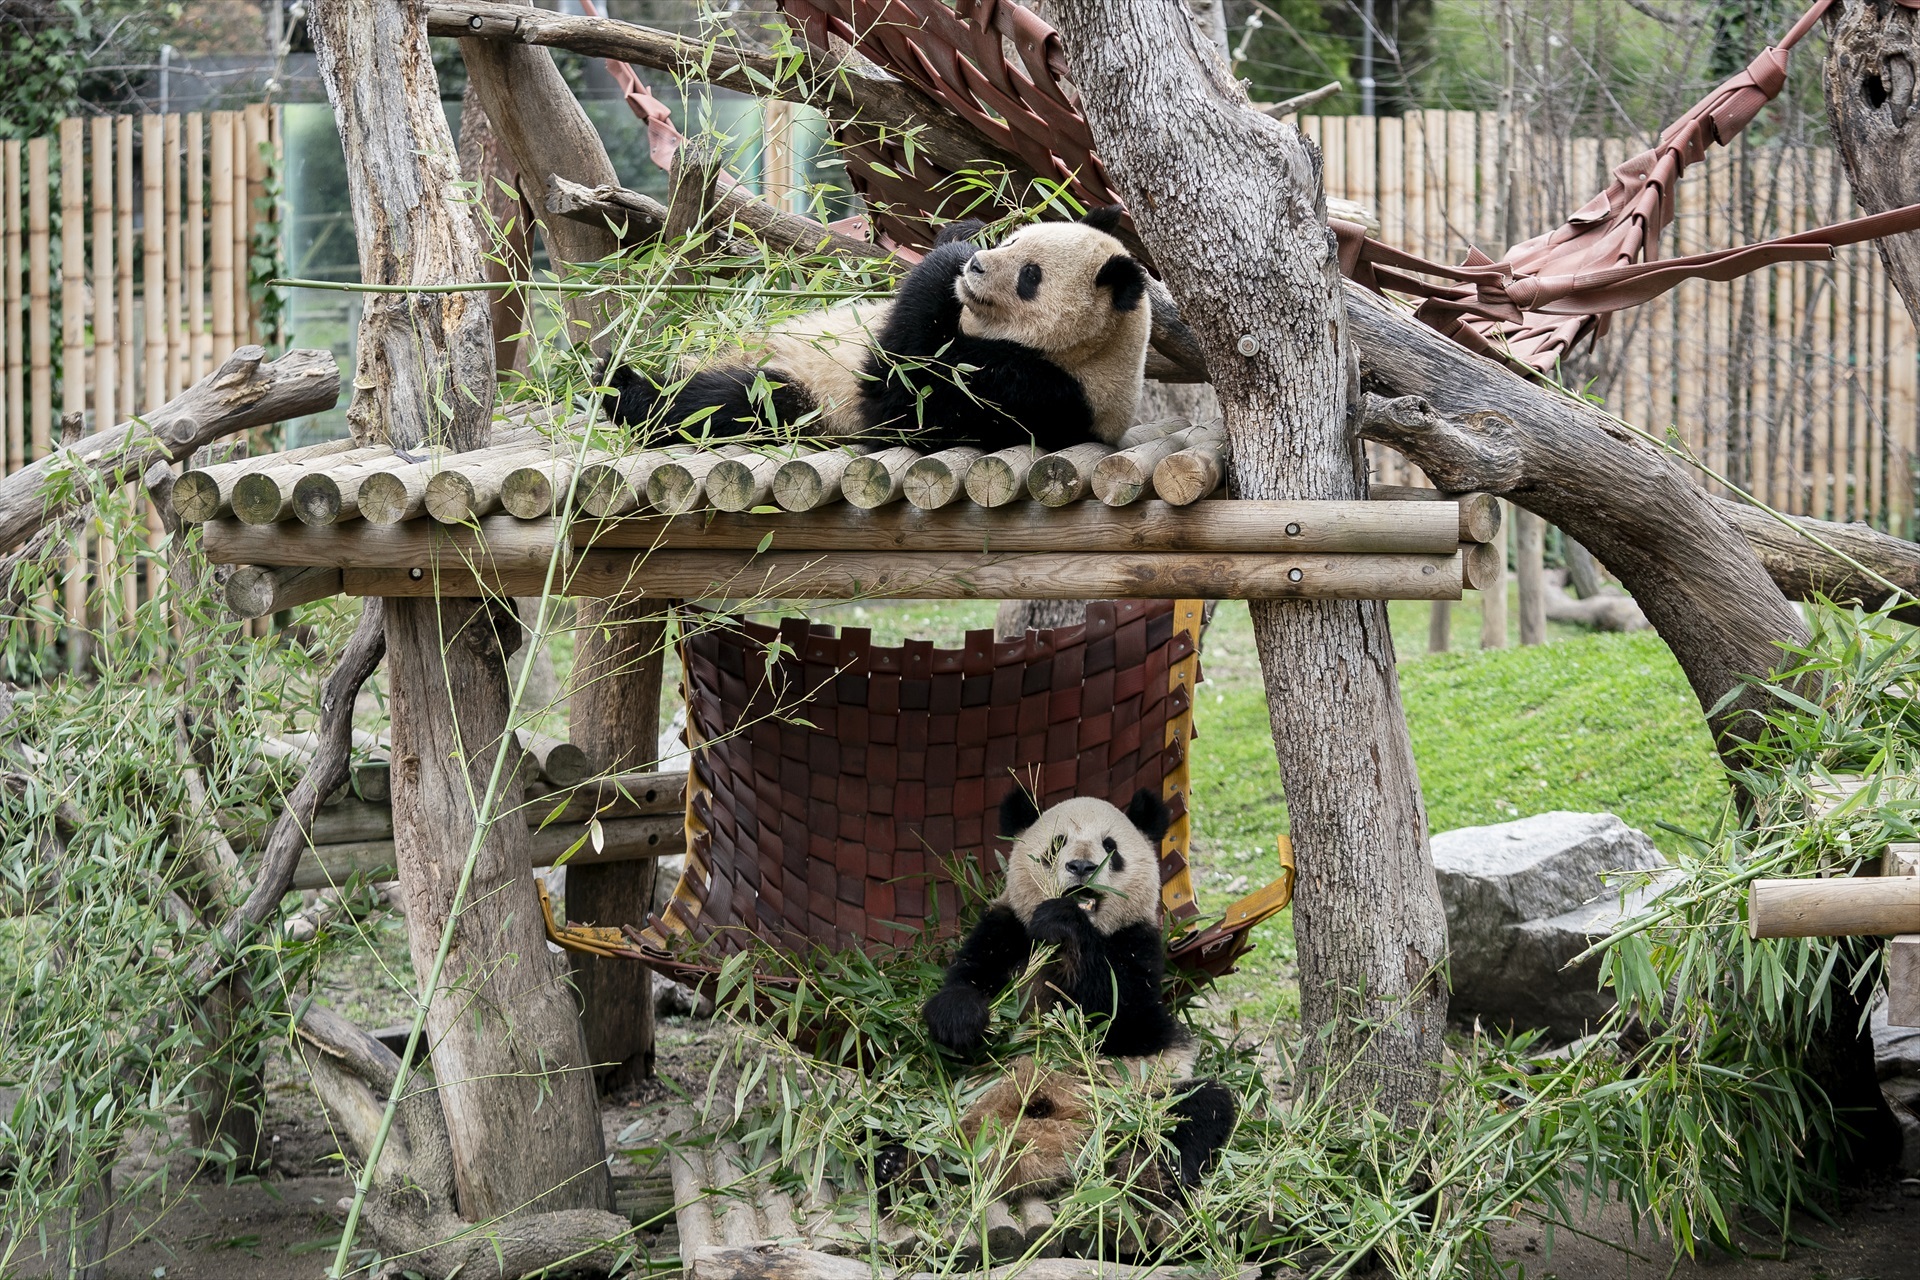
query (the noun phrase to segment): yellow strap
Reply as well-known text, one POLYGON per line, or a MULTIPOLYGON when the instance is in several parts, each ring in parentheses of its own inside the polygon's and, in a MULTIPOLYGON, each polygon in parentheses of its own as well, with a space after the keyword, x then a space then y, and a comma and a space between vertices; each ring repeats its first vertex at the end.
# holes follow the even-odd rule
MULTIPOLYGON (((1191 864, 1190 740, 1196 692, 1204 600, 1177 600, 1172 621, 1174 633, 1189 632, 1193 645, 1187 657, 1168 666, 1168 693, 1186 692, 1188 709, 1167 721, 1165 745, 1179 745, 1179 762, 1163 782, 1163 798, 1169 802, 1186 792, 1185 812, 1171 824, 1163 839, 1161 858, 1177 852, 1191 864)), ((1190 866, 1185 866, 1162 885, 1163 908, 1170 914, 1195 903, 1190 866)))
POLYGON ((1266 886, 1238 900, 1229 907, 1221 924, 1228 929, 1250 927, 1275 915, 1290 904, 1296 880, 1296 870, 1290 836, 1282 832, 1277 839, 1282 875, 1266 886))
POLYGON ((570 951, 612 958, 623 955, 630 944, 619 929, 602 927, 574 925, 563 927, 556 924, 546 884, 543 878, 536 877, 536 890, 548 940, 570 951))

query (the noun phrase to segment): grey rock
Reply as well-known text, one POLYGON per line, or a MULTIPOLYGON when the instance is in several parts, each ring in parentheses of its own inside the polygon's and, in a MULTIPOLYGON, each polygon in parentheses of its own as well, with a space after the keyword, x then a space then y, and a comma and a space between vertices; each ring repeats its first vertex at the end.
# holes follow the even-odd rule
MULTIPOLYGON (((1432 852, 1449 927, 1453 1017, 1462 1022, 1478 1019, 1502 1027, 1542 1027, 1559 1036, 1578 1036, 1611 1007, 1612 998, 1597 991, 1594 963, 1570 971, 1562 967, 1623 917, 1618 891, 1602 880, 1606 873, 1660 871, 1668 866, 1649 838, 1612 815, 1556 811, 1502 824, 1443 832, 1432 837, 1432 852)), ((1624 907, 1628 914, 1642 907, 1656 889, 1636 889, 1624 907)))

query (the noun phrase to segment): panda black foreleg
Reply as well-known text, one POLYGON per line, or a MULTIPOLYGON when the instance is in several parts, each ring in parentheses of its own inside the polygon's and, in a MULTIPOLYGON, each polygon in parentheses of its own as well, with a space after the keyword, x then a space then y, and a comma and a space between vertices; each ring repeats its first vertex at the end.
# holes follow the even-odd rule
POLYGON ((1031 939, 1017 914, 1006 906, 992 906, 978 921, 947 970, 944 985, 925 1005, 922 1014, 934 1041, 960 1054, 971 1054, 984 1038, 991 1016, 991 1001, 1031 956, 1031 939))
POLYGON ((1199 1081, 1174 1100, 1170 1109, 1177 1120, 1169 1137, 1178 1155, 1180 1182, 1187 1187, 1197 1186, 1210 1166, 1215 1155, 1226 1144, 1234 1125, 1237 1109, 1232 1093, 1215 1080, 1199 1081))
POLYGON ((814 410, 816 404, 801 384, 779 370, 740 366, 724 366, 697 370, 675 390, 644 373, 625 368, 612 371, 607 384, 615 390, 609 398, 608 414, 619 426, 651 427, 656 434, 688 433, 711 438, 727 438, 789 427, 814 410))

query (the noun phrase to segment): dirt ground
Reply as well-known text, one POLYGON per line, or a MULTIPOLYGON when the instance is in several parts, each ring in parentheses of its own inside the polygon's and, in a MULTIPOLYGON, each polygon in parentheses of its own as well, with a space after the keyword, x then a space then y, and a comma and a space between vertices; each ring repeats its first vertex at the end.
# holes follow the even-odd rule
MULTIPOLYGON (((343 1219, 341 1203, 351 1192, 323 1117, 299 1076, 278 1069, 270 1081, 268 1125, 272 1169, 260 1179, 236 1185, 174 1177, 168 1199, 148 1196, 125 1209, 114 1233, 114 1252, 106 1270, 107 1280, 312 1280, 325 1274, 343 1219)), ((1906 1187, 1892 1179, 1850 1196, 1831 1225, 1807 1221, 1802 1240, 1782 1252, 1775 1241, 1752 1239, 1748 1257, 1713 1254, 1675 1264, 1673 1252, 1656 1238, 1634 1236, 1625 1213, 1609 1206, 1581 1224, 1585 1237, 1521 1222, 1496 1231, 1496 1242, 1511 1276, 1535 1280, 1657 1280, 1665 1276, 1737 1280, 1920 1280, 1920 1182, 1906 1187)), ((689 1093, 704 1091, 719 1039, 707 1025, 674 1018, 660 1024, 659 1082, 603 1108, 603 1122, 611 1150, 638 1141, 634 1130, 676 1086, 689 1093)), ((11 1275, 33 1280, 55 1274, 42 1260, 17 1260, 11 1275)), ((137 1152, 121 1164, 120 1183, 128 1186, 152 1165, 137 1152)), ((632 1167, 616 1161, 616 1173, 632 1167)))

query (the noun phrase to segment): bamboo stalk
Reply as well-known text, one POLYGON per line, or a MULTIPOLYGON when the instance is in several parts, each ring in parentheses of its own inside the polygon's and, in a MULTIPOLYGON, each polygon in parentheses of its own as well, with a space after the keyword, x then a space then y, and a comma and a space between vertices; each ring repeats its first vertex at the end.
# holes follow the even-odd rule
POLYGON ((842 480, 842 491, 850 505, 867 510, 879 508, 904 498, 905 473, 924 456, 917 450, 906 446, 897 446, 854 459, 847 467, 842 480))
POLYGON ((841 496, 846 472, 854 460, 868 453, 868 446, 850 445, 828 450, 789 460, 776 471, 772 485, 772 498, 783 510, 794 512, 809 511, 833 502, 841 496))
POLYGON ((31 404, 29 426, 30 462, 45 457, 51 452, 52 393, 51 320, 51 237, 49 147, 46 137, 27 142, 28 235, 31 404))
POLYGON ((4 472, 9 474, 27 464, 25 373, 26 361, 26 317, 22 310, 23 230, 21 187, 22 146, 18 140, 0 142, 0 167, 4 168, 0 198, 0 225, 4 225, 4 304, 6 317, 5 386, 6 438, 4 472))
POLYGON ((252 307, 250 293, 252 279, 251 256, 254 227, 259 223, 271 220, 269 212, 261 207, 266 201, 266 180, 268 169, 270 107, 264 103, 254 103, 244 107, 243 116, 245 146, 245 202, 240 224, 242 229, 238 248, 240 267, 238 284, 240 291, 239 305, 245 309, 248 319, 245 329, 251 342, 259 343, 263 341, 259 320, 252 307))
POLYGON ((183 230, 185 249, 184 289, 186 298, 188 331, 186 336, 188 367, 184 381, 189 385, 203 377, 210 365, 211 352, 210 337, 206 332, 206 267, 207 233, 205 202, 206 178, 205 131, 201 114, 195 112, 185 115, 186 159, 186 220, 183 230))
POLYGON ((924 510, 937 510, 954 502, 963 494, 966 475, 971 467, 982 455, 982 450, 965 446, 947 449, 919 459, 908 468, 903 483, 906 498, 914 507, 924 510))
MULTIPOLYGON (((85 342, 85 165, 83 121, 69 118, 60 122, 62 247, 61 266, 63 423, 84 420, 87 401, 88 375, 85 342)), ((84 669, 88 649, 86 568, 88 557, 87 538, 82 532, 74 537, 73 552, 67 559, 63 585, 63 606, 68 636, 69 660, 75 669, 84 669)))
POLYGON ((210 203, 209 234, 212 341, 210 359, 223 359, 235 346, 235 273, 233 112, 215 112, 211 114, 209 137, 209 191, 210 203))

